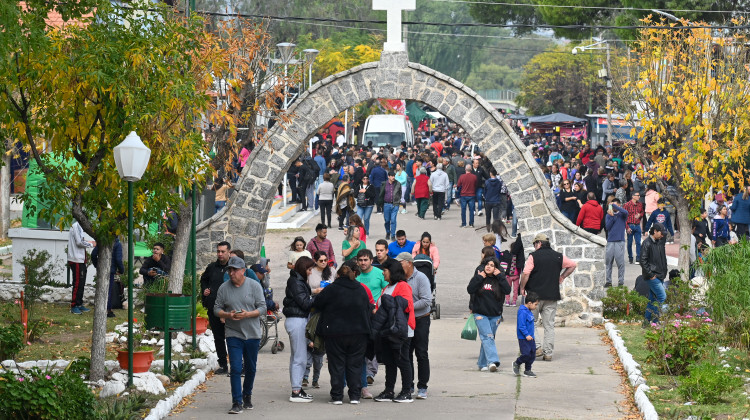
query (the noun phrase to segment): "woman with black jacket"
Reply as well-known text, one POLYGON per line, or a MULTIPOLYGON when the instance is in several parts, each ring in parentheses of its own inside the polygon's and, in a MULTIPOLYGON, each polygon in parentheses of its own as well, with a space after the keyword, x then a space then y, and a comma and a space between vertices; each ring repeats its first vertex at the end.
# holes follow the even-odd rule
POLYGON ((502 320, 502 310, 505 297, 510 291, 510 286, 506 280, 505 275, 500 269, 500 262, 495 258, 486 258, 483 262, 470 281, 466 291, 471 295, 470 307, 476 323, 481 342, 479 357, 477 363, 479 370, 495 372, 500 365, 497 349, 495 343, 495 333, 499 324, 502 320))
POLYGON ((307 341, 305 333, 308 318, 313 301, 311 290, 307 280, 314 266, 313 260, 305 255, 296 260, 294 269, 290 270, 290 274, 285 291, 285 296, 283 300, 283 313, 285 317, 285 327, 290 340, 290 377, 292 392, 289 401, 294 402, 312 402, 312 396, 306 394, 302 388, 302 381, 306 367, 307 359, 307 341))
POLYGON ((375 187, 372 186, 368 177, 362 177, 362 183, 357 193, 356 205, 357 205, 356 214, 363 220, 365 232, 369 235, 370 220, 373 210, 378 192, 375 187))
POLYGON ((351 404, 360 402, 362 367, 370 330, 371 300, 362 284, 358 282, 349 267, 343 265, 338 271, 336 280, 324 288, 314 301, 313 307, 322 314, 317 326, 316 334, 323 336, 325 340, 328 359, 328 368, 331 380, 331 404, 341 404, 343 399, 344 378, 349 387, 348 394, 351 404))

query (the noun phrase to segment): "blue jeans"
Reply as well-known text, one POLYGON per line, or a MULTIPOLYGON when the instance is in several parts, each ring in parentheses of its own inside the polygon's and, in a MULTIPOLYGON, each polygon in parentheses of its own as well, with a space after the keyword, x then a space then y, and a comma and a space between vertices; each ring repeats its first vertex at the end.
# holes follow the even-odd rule
POLYGON ((645 312, 645 318, 647 322, 658 321, 661 310, 661 306, 664 302, 666 298, 666 294, 662 280, 656 278, 651 280, 647 280, 650 290, 648 295, 649 303, 645 312), (659 306, 658 306, 653 303, 658 300, 659 306))
POLYGON ((244 395, 252 395, 252 391, 256 372, 257 358, 259 349, 260 339, 249 339, 245 340, 235 337, 227 337, 226 341, 230 363, 230 380, 232 399, 234 403, 242 404, 244 395), (244 384, 241 378, 243 363, 244 358, 244 384))
POLYGON ((454 198, 454 192, 453 188, 454 184, 453 183, 449 183, 449 187, 446 191, 446 200, 444 210, 449 210, 452 202, 454 198))
POLYGON ((483 198, 484 188, 480 187, 476 189, 476 195, 477 211, 481 211, 483 208, 483 198))
POLYGON ((635 240, 636 256, 636 261, 640 261, 641 249, 641 238, 642 232, 640 224, 629 224, 629 226, 631 233, 627 234, 627 248, 628 258, 631 263, 633 260, 632 250, 631 248, 633 240, 635 240))
POLYGON ((366 233, 369 235, 370 233, 370 218, 373 211, 373 206, 359 207, 358 205, 356 212, 357 214, 363 221, 366 233))
POLYGON ((517 236, 517 224, 518 220, 516 211, 515 206, 512 211, 512 236, 515 237, 517 236))
POLYGON ((461 226, 466 226, 466 208, 468 204, 469 210, 469 215, 470 225, 474 225, 475 199, 474 197, 460 197, 461 211, 461 226))
POLYGON ((397 229, 397 218, 399 207, 399 205, 395 205, 391 203, 385 203, 383 212, 386 235, 391 235, 389 236, 394 237, 397 229))
POLYGON ((476 322, 478 334, 480 338, 481 342, 479 357, 477 363, 478 367, 481 368, 487 366, 491 363, 499 363, 499 359, 495 342, 495 334, 500 322, 501 316, 489 317, 479 314, 473 314, 476 322))
POLYGON ((225 207, 226 203, 226 201, 216 201, 215 204, 215 213, 219 212, 221 209, 225 207))
POLYGON ((412 187, 414 181, 414 177, 411 177, 407 176, 406 193, 404 196, 405 202, 407 203, 411 202, 411 185, 412 187))

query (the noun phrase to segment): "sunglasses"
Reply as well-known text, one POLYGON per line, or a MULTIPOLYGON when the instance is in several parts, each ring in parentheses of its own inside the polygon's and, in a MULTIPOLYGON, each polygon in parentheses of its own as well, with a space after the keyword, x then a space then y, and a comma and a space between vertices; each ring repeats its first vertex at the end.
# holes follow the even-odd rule
POLYGON ((323 263, 327 262, 327 259, 321 259, 316 262, 323 263))

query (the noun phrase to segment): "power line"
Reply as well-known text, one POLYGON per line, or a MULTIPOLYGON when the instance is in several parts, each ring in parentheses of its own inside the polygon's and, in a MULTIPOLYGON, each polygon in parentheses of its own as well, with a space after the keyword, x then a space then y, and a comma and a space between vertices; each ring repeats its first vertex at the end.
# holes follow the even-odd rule
MULTIPOLYGON (((672 30, 695 29, 750 29, 750 25, 736 25, 732 26, 722 25, 691 25, 687 26, 679 25, 661 25, 657 26, 639 25, 618 26, 616 25, 581 25, 577 24, 571 25, 527 24, 513 24, 467 23, 448 23, 404 21, 403 24, 432 26, 455 27, 476 27, 499 28, 531 28, 554 29, 579 29, 583 30, 602 29, 665 29, 672 30)), ((229 17, 238 17, 268 19, 299 22, 300 21, 330 22, 339 23, 355 23, 384 24, 387 22, 382 20, 343 19, 287 16, 277 16, 252 14, 212 12, 206 11, 196 11, 196 13, 212 16, 229 17)))
MULTIPOLYGON (((522 7, 549 8, 576 9, 614 10, 615 11, 640 11, 653 12, 653 8, 649 9, 645 8, 621 7, 590 6, 580 5, 555 5, 539 4, 521 3, 499 2, 471 0, 430 0, 434 2, 456 3, 486 5, 522 7)), ((716 10, 682 9, 673 9, 669 8, 663 10, 674 12, 686 12, 709 13, 732 14, 730 13, 746 14, 750 12, 737 10, 736 11, 716 10)))

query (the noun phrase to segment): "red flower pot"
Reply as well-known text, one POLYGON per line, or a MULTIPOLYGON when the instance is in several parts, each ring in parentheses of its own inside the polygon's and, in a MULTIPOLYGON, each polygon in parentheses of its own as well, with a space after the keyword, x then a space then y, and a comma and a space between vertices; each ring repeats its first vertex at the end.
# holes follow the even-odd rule
MULTIPOLYGON (((205 333, 208 327, 208 320, 209 319, 198 316, 197 318, 196 316, 196 335, 202 334, 205 333)), ((189 331, 185 331, 185 334, 190 335, 192 335, 192 330, 187 330, 189 331)))
MULTIPOLYGON (((138 373, 147 372, 154 360, 153 350, 147 351, 133 351, 133 372, 138 373)), ((118 355, 117 359, 121 368, 127 370, 128 368, 128 350, 118 350, 118 355)))

